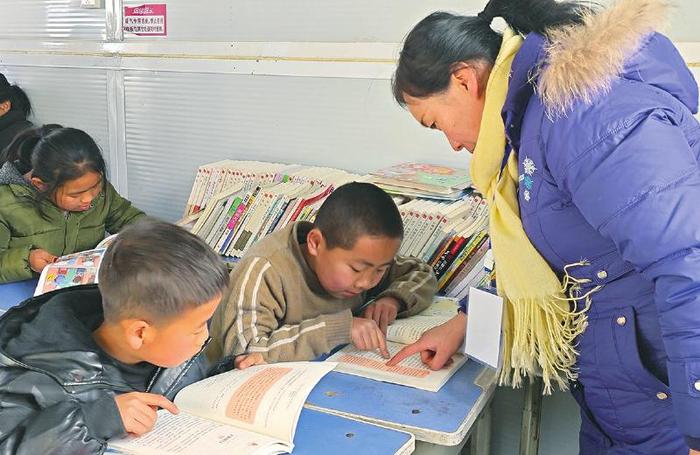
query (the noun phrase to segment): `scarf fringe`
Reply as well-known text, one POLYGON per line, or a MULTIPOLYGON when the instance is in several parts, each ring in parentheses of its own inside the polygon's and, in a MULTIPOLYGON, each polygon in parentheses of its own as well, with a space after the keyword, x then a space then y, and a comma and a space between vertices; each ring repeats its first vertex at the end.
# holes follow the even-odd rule
POLYGON ((515 388, 522 386, 523 377, 541 375, 543 379, 545 396, 551 394, 555 384, 562 391, 568 390, 569 382, 577 379, 578 375, 575 365, 578 354, 576 347, 576 338, 584 332, 587 326, 586 313, 590 307, 592 294, 600 290, 603 286, 596 286, 581 295, 582 286, 591 282, 586 279, 578 279, 568 274, 571 267, 588 265, 587 260, 566 266, 560 295, 537 298, 507 299, 505 325, 505 346, 511 346, 510 351, 506 349, 504 353, 504 366, 500 373, 499 385, 510 385, 515 388), (582 302, 583 308, 575 309, 582 302))

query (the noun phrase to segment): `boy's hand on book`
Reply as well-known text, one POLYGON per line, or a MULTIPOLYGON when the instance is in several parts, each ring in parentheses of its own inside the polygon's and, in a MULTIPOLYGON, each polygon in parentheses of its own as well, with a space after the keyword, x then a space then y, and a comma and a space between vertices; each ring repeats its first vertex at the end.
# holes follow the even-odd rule
POLYGON ((406 358, 419 352, 423 363, 433 370, 438 370, 449 364, 452 356, 458 351, 465 337, 466 317, 463 313, 459 314, 443 324, 426 331, 419 340, 412 344, 407 346, 398 352, 387 364, 389 366, 395 366, 406 358))
POLYGON ((162 408, 167 410, 173 414, 178 414, 179 411, 176 405, 162 395, 149 393, 134 392, 117 395, 115 399, 125 429, 130 435, 140 436, 150 431, 155 425, 157 418, 157 409, 162 408))
POLYGON ((362 317, 367 319, 371 319, 375 321, 384 335, 386 335, 388 325, 392 324, 396 319, 400 306, 399 300, 393 297, 383 297, 368 306, 363 312, 362 317))
POLYGON ((372 319, 353 317, 352 323, 351 334, 352 343, 357 349, 364 350, 370 350, 379 349, 380 354, 385 358, 389 358, 389 354, 386 343, 385 337, 376 322, 372 319))
POLYGON ((240 355, 235 357, 234 364, 236 369, 245 369, 255 365, 260 365, 268 363, 263 358, 262 354, 258 353, 252 353, 250 354, 246 354, 240 355))
POLYGON ((56 261, 59 258, 42 249, 32 249, 29 254, 28 261, 31 269, 37 273, 41 273, 46 266, 56 261))

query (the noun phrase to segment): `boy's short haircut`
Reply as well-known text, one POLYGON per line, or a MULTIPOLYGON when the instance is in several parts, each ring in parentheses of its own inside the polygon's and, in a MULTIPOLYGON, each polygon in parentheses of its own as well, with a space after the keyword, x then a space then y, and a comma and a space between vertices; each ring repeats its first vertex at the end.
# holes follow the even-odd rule
POLYGON ((105 321, 113 322, 132 317, 150 318, 153 323, 163 322, 187 310, 208 302, 224 292, 229 282, 229 275, 225 265, 218 255, 202 240, 180 227, 164 222, 147 220, 138 222, 122 231, 110 245, 105 253, 100 267, 98 285, 102 295, 105 321))
POLYGON ((313 226, 320 230, 326 241, 327 247, 331 249, 337 247, 349 250, 353 248, 358 238, 364 235, 385 237, 393 239, 402 239, 404 234, 402 218, 395 203, 387 193, 375 185, 368 183, 353 182, 338 187, 324 202, 318 212, 313 226))

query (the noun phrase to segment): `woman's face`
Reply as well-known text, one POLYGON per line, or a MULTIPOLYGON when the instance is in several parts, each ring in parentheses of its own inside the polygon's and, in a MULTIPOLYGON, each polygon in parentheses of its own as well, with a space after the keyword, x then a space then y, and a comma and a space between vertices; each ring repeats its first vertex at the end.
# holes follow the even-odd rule
POLYGON ((457 151, 465 149, 472 153, 475 147, 479 133, 484 104, 483 90, 480 86, 480 79, 475 68, 465 66, 452 73, 448 88, 442 92, 427 97, 417 98, 405 95, 406 104, 408 109, 416 120, 426 127, 442 131, 453 149, 457 151))

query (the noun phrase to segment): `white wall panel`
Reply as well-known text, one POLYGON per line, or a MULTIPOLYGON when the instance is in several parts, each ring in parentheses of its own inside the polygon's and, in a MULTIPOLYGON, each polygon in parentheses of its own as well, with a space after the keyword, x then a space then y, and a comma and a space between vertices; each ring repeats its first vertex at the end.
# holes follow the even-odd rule
MULTIPOLYGON (((158 1, 153 3, 166 3, 168 12, 168 39, 202 41, 303 41, 336 42, 400 42, 412 25, 429 13, 438 9, 456 11, 472 14, 478 12, 486 2, 470 0, 380 0, 300 0, 296 1, 282 0, 170 0, 166 2, 158 1)), ((143 0, 125 0, 125 5, 132 6, 143 4, 143 0)))
POLYGON ((85 130, 91 135, 102 149, 105 159, 109 163, 111 155, 109 137, 108 114, 108 106, 106 90, 106 72, 102 70, 22 66, 0 66, 0 71, 7 76, 8 80, 17 82, 26 92, 32 104, 33 114, 31 120, 37 124, 56 123, 85 130))
POLYGON ((105 38, 105 9, 80 9, 80 0, 0 0, 0 39, 92 39, 99 40, 105 38))
POLYGON ((288 162, 336 167, 361 172, 403 161, 418 160, 465 166, 468 159, 466 152, 455 154, 441 134, 421 128, 408 112, 399 108, 392 99, 388 80, 275 77, 215 74, 194 74, 130 71, 125 76, 126 141, 129 197, 138 205, 152 214, 170 220, 176 219, 182 212, 197 165, 225 158, 288 162))
MULTIPOLYGON (((235 0, 170 0, 151 2, 168 4, 168 38, 175 40, 212 41, 307 41, 330 42, 399 42, 414 24, 431 12, 437 10, 455 11, 466 14, 475 14, 485 7, 486 0, 332 0, 235 0)), ((700 41, 700 29, 697 25, 700 14, 700 3, 696 0, 673 0, 674 8, 669 26, 665 29, 670 37, 677 41, 700 41)), ((145 0, 124 0, 126 6, 142 5, 145 0)), ((612 4, 615 0, 598 0, 594 3, 606 5, 612 4)))

